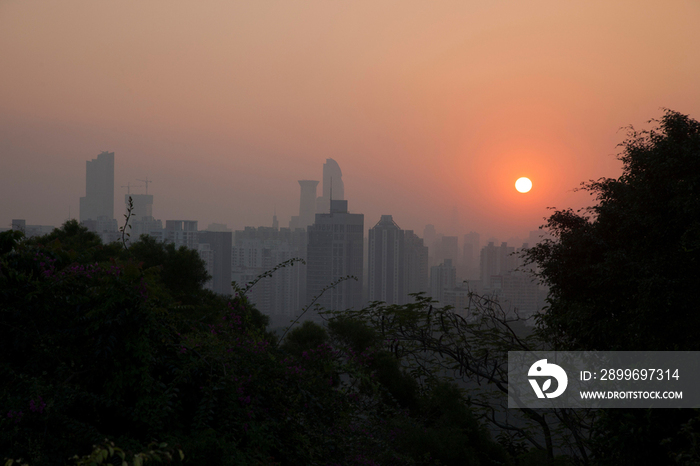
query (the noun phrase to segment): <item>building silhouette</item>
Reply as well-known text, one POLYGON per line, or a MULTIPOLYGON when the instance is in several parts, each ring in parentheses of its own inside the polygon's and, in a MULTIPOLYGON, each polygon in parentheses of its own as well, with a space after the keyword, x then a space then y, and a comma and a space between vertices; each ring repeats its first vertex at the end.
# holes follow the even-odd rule
POLYGON ((514 254, 516 248, 508 246, 507 242, 504 242, 497 248, 492 241, 480 251, 480 278, 485 288, 490 288, 492 284, 492 277, 505 274, 514 270, 519 264, 518 258, 514 254))
POLYGON ((391 215, 382 215, 380 221, 369 231, 368 254, 368 295, 370 301, 382 301, 388 304, 404 304, 412 301, 408 294, 427 291, 428 259, 428 248, 423 245, 423 240, 409 230, 404 231, 394 222, 391 215))
POLYGON ((86 162, 86 196, 80 198, 79 221, 89 230, 99 235, 104 243, 110 243, 120 238, 117 221, 114 217, 114 152, 103 151, 97 158, 86 162))
POLYGON ((507 312, 517 311, 522 315, 528 315, 541 310, 545 303, 546 290, 540 287, 536 278, 528 270, 523 270, 523 260, 519 253, 528 248, 528 243, 524 243, 519 250, 509 246, 505 241, 498 248, 492 241, 481 250, 481 280, 477 287, 478 292, 488 295, 496 299, 507 312))
POLYGON ((79 217, 81 224, 88 220, 97 220, 104 219, 109 220, 114 219, 114 152, 109 152, 103 151, 95 159, 86 162, 86 196, 80 198, 80 210, 79 217))
POLYGON ((392 215, 382 215, 379 222, 369 230, 368 273, 368 289, 370 301, 382 301, 388 304, 404 304, 405 296, 403 276, 404 268, 404 243, 403 232, 393 220, 392 215))
POLYGON ((198 239, 198 221, 188 220, 166 220, 166 227, 160 231, 154 231, 149 234, 155 237, 159 240, 166 243, 173 243, 176 248, 183 246, 197 251, 199 242, 198 239))
POLYGON ((211 270, 212 280, 211 289, 215 292, 224 295, 230 295, 232 290, 231 288, 232 274, 232 232, 220 231, 205 231, 198 231, 197 237, 200 254, 207 263, 208 256, 212 259, 211 270), (208 248, 204 246, 208 244, 208 248))
POLYGON ((299 180, 300 188, 300 208, 299 212, 298 227, 306 229, 314 223, 315 218, 316 196, 318 181, 308 180, 299 180))
MULTIPOLYGON (((240 288, 254 280, 260 275, 271 270, 279 264, 293 258, 306 259, 306 232, 302 229, 292 230, 288 228, 247 227, 235 232, 234 246, 232 250, 232 278, 240 288)), ((304 304, 306 279, 306 266, 302 263, 296 263, 292 266, 277 269, 270 277, 262 278, 246 295, 259 311, 270 317, 270 322, 273 327, 288 325, 291 320, 300 313, 304 304)))
POLYGON ((451 259, 445 259, 443 263, 439 265, 431 267, 430 272, 430 296, 444 305, 445 301, 445 291, 454 289, 456 286, 456 269, 451 259))
POLYGON ((316 200, 316 213, 330 213, 330 200, 345 200, 344 193, 344 184, 342 178, 342 172, 338 164, 334 159, 328 158, 323 166, 323 175, 322 196, 316 200))
POLYGON ((22 231, 27 238, 38 236, 42 236, 51 233, 55 228, 54 226, 40 225, 27 225, 26 220, 22 219, 12 219, 11 224, 11 229, 17 231, 22 231))
POLYGON ((468 279, 476 279, 479 275, 479 262, 477 259, 480 249, 480 235, 473 231, 463 236, 463 251, 462 262, 464 269, 464 276, 468 279))
POLYGON ((161 236, 157 232, 163 229, 162 221, 154 218, 152 209, 153 203, 153 195, 143 194, 125 194, 125 204, 128 208, 130 197, 132 201, 132 207, 131 216, 129 220, 129 224, 131 228, 127 230, 130 238, 126 241, 137 241, 141 235, 148 235, 161 236))
POLYGON ((412 301, 409 295, 412 293, 427 292, 429 289, 429 248, 424 243, 423 239, 418 236, 411 230, 404 230, 404 291, 407 296, 407 303, 412 301))
POLYGON ((439 240, 438 245, 438 249, 436 255, 437 261, 443 261, 446 259, 450 259, 455 266, 458 262, 459 256, 458 237, 454 236, 442 236, 439 240))
MULTIPOLYGON (((307 303, 318 297, 316 303, 327 310, 342 310, 350 308, 360 309, 363 305, 362 289, 363 279, 363 241, 364 215, 348 213, 347 201, 334 199, 331 203, 330 213, 316 213, 314 224, 308 228, 307 262, 307 303), (335 281, 349 275, 357 278, 343 281, 333 288, 327 290, 321 295, 323 289, 335 281)), ((317 314, 310 312, 310 320, 320 320, 317 314)))

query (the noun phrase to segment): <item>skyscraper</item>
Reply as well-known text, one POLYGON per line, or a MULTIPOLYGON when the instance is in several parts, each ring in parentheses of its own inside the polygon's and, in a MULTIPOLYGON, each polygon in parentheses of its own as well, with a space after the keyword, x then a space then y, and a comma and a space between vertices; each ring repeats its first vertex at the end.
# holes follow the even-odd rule
POLYGON ((401 230, 390 215, 382 215, 380 221, 369 231, 368 256, 368 288, 370 301, 383 301, 389 304, 405 304, 411 302, 410 293, 424 292, 428 291, 428 249, 420 238, 411 230, 401 230))
POLYGON ((298 180, 301 189, 300 196, 300 206, 299 217, 300 227, 306 228, 314 223, 314 219, 316 202, 316 194, 318 181, 308 180, 298 180))
POLYGON ((407 297, 407 303, 413 301, 407 296, 412 293, 427 292, 429 288, 429 249, 424 243, 423 239, 418 236, 411 230, 404 230, 404 291, 407 297))
MULTIPOLYGON (((260 227, 259 228, 247 227, 245 229, 236 231, 232 257, 233 274, 232 279, 240 286, 244 286, 260 275, 271 270, 279 264, 293 258, 306 259, 306 232, 300 229, 260 227)), ((262 279, 248 292, 247 296, 259 311, 270 317, 270 322, 273 327, 286 325, 299 314, 305 302, 306 265, 298 262, 293 265, 279 269, 272 275, 262 279)))
POLYGON ((334 159, 328 158, 323 166, 323 175, 322 196, 316 200, 316 213, 330 213, 330 200, 344 200, 344 184, 342 178, 342 172, 338 164, 334 159))
POLYGON ((212 276, 213 282, 212 287, 214 292, 224 295, 231 295, 232 267, 232 232, 199 231, 198 234, 198 241, 199 245, 208 244, 213 256, 213 271, 212 276))
POLYGON ((114 152, 110 152, 102 151, 97 158, 86 162, 86 196, 80 198, 80 211, 79 215, 81 223, 87 220, 110 220, 114 219, 114 152))
POLYGON ((198 247, 198 221, 188 220, 166 220, 166 225, 158 239, 167 243, 173 243, 177 249, 182 246, 196 250, 198 247))
MULTIPOLYGON (((315 302, 328 310, 342 310, 350 308, 360 309, 364 303, 362 297, 363 269, 363 239, 364 215, 348 213, 347 201, 334 199, 331 203, 330 214, 316 214, 314 223, 308 230, 307 265, 307 303, 318 297, 323 289, 339 278, 352 274, 357 280, 346 280, 335 287, 328 290, 315 302)), ((318 320, 318 315, 310 315, 311 320, 318 320)))
POLYGON ((369 252, 368 279, 369 301, 382 301, 388 304, 404 304, 405 293, 404 288, 404 233, 394 221, 391 215, 382 215, 379 222, 369 230, 369 252))
POLYGON ((444 304, 444 294, 445 290, 453 290, 456 286, 456 269, 453 265, 451 259, 445 259, 443 263, 437 266, 431 267, 430 274, 431 285, 430 290, 431 297, 444 304))

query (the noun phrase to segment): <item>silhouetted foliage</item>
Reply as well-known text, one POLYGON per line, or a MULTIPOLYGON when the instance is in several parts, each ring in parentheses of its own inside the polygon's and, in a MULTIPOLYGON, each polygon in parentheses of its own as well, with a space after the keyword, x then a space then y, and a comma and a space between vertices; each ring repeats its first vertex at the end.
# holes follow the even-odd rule
POLYGON ((623 173, 618 179, 602 179, 582 184, 582 188, 595 196, 598 204, 583 211, 564 210, 555 212, 548 220, 546 227, 556 238, 542 242, 529 250, 526 257, 540 268, 540 276, 550 287, 549 306, 542 318, 542 329, 559 349, 600 350, 699 350, 700 344, 697 334, 700 326, 696 291, 700 286, 700 123, 684 115, 667 110, 656 129, 639 133, 631 130, 619 158, 623 163, 623 173))
POLYGON ((436 458, 460 458, 463 464, 503 464, 504 452, 470 419, 443 421, 426 397, 420 398, 391 355, 374 347, 375 340, 357 337, 374 332, 346 322, 336 327, 337 334, 307 324, 293 331, 280 349, 264 328, 264 320, 243 295, 235 295, 226 300, 201 289, 202 274, 195 274, 195 285, 183 283, 194 303, 184 305, 170 295, 178 291, 160 277, 193 260, 185 253, 177 260, 167 257, 186 252, 139 242, 103 261, 94 261, 107 249, 82 229, 69 224, 53 234, 52 240, 25 241, 16 231, 0 233, 0 416, 0 451, 9 458, 23 458, 31 465, 62 465, 71 457, 84 463, 120 454, 136 464, 138 458, 179 458, 182 450, 185 464, 236 465, 296 465, 441 464, 436 458), (424 430, 435 440, 409 450, 405 445, 424 430), (467 446, 448 457, 441 450, 448 438, 467 446), (412 413, 404 412, 401 391, 414 393, 412 413), (214 313, 207 313, 206 306, 222 306, 214 313))
MULTIPOLYGON (((700 350, 700 317, 697 294, 700 282, 700 123, 680 113, 667 110, 654 130, 640 132, 630 131, 619 158, 623 163, 623 174, 617 179, 604 178, 582 184, 582 189, 592 194, 598 203, 577 213, 570 209, 553 212, 545 226, 556 238, 536 245, 527 252, 527 259, 539 267, 539 276, 550 286, 549 305, 540 322, 540 334, 558 350, 700 350)), ((687 421, 695 414, 689 410, 605 410, 594 425, 592 447, 597 465, 669 464, 669 451, 673 458, 699 457, 685 439, 694 440, 694 424, 687 421)))
POLYGON ((203 261, 196 250, 183 247, 177 248, 171 243, 163 243, 147 235, 142 235, 140 239, 130 245, 128 252, 135 260, 142 263, 145 270, 154 267, 160 268, 160 278, 163 284, 170 294, 178 300, 189 303, 199 292, 203 286, 211 277, 207 272, 203 261))
POLYGON ((302 325, 290 331, 286 337, 283 344, 281 345, 281 349, 288 352, 296 357, 301 357, 304 351, 312 350, 326 343, 329 338, 325 329, 311 321, 305 321, 302 325))

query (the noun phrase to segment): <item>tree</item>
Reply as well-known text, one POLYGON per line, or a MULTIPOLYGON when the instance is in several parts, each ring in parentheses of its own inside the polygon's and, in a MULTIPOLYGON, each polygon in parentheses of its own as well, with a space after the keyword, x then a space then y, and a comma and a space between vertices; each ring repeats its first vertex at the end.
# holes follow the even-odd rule
MULTIPOLYGON (((540 277, 550 288, 548 306, 539 323, 540 336, 561 350, 700 350, 697 291, 700 285, 700 122, 667 109, 654 130, 638 132, 631 129, 618 157, 624 165, 620 178, 604 178, 582 184, 581 188, 593 195, 597 202, 594 206, 575 212, 570 209, 557 211, 550 216, 545 226, 555 237, 535 246, 526 253, 527 260, 538 267, 540 277)), ((668 464, 670 452, 676 452, 674 458, 683 457, 690 448, 683 441, 694 424, 686 421, 694 414, 689 410, 603 410, 593 429, 592 449, 598 464, 668 464)))
POLYGON ((581 188, 595 197, 597 204, 581 211, 561 210, 550 216, 546 225, 555 237, 531 248, 526 255, 528 261, 538 266, 541 279, 550 287, 547 311, 541 317, 541 331, 560 349, 587 350, 700 350, 697 291, 700 285, 700 123, 680 113, 667 110, 655 129, 641 132, 631 129, 618 157, 623 162, 623 173, 618 179, 606 178, 583 183, 581 188))
POLYGON ((149 235, 142 235, 140 239, 129 247, 127 256, 131 255, 138 261, 143 263, 143 268, 159 267, 161 271, 160 276, 164 285, 176 299, 190 302, 193 296, 197 294, 211 277, 207 272, 203 261, 196 250, 190 249, 183 246, 177 249, 173 243, 161 243, 149 235))

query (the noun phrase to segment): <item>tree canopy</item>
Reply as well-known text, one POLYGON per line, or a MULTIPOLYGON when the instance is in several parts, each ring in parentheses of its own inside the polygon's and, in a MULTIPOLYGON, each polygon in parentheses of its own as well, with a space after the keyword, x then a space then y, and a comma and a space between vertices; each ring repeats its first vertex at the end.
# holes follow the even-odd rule
POLYGON ((0 408, 0 452, 33 465, 96 464, 113 454, 131 464, 160 460, 196 464, 227 465, 369 465, 510 464, 506 453, 479 424, 454 388, 444 385, 423 393, 390 353, 382 350, 374 332, 358 323, 342 322, 325 329, 308 324, 290 332, 288 342, 281 346, 265 328, 266 320, 241 293, 225 299, 202 289, 201 261, 188 252, 142 239, 125 251, 118 245, 105 245, 73 221, 48 236, 25 241, 16 231, 0 232, 0 408), (178 287, 177 271, 190 278, 178 287), (180 271, 181 267, 193 267, 195 272, 180 271))
POLYGON ((618 157, 623 162, 623 173, 618 179, 606 178, 583 183, 581 188, 593 195, 598 203, 583 211, 561 210, 550 216, 545 227, 556 236, 531 248, 527 254, 528 260, 539 267, 539 275, 550 288, 548 309, 542 318, 542 330, 561 349, 598 350, 697 350, 700 346, 697 334, 700 324, 696 292, 700 285, 700 123, 682 114, 667 110, 654 129, 640 132, 631 129, 618 157))

